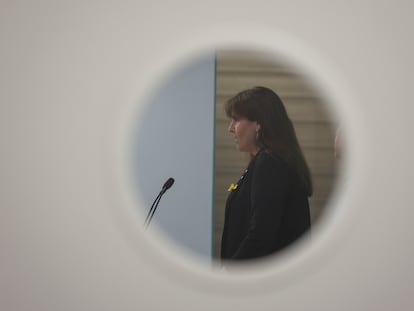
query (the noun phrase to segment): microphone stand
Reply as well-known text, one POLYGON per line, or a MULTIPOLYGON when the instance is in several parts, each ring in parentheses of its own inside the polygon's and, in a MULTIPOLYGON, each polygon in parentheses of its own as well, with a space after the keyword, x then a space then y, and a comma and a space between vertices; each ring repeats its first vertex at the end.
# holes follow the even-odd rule
POLYGON ((144 224, 146 228, 148 227, 151 221, 157 207, 160 201, 163 194, 173 185, 174 181, 174 179, 170 177, 164 184, 161 191, 160 192, 154 201, 145 220, 145 222, 144 224))
POLYGON ((165 192, 165 191, 163 188, 156 198, 153 203, 149 211, 145 221, 145 227, 147 228, 149 225, 152 219, 156 209, 160 201, 162 196, 165 192))

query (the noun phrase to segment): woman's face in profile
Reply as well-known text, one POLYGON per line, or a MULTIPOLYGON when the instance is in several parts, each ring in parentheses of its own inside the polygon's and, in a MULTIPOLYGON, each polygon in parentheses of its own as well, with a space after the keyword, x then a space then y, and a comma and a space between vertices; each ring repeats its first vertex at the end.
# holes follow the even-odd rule
POLYGON ((258 122, 248 120, 245 118, 232 117, 228 130, 233 136, 238 151, 243 152, 247 152, 254 155, 257 151, 256 138, 256 132, 259 128, 258 122))

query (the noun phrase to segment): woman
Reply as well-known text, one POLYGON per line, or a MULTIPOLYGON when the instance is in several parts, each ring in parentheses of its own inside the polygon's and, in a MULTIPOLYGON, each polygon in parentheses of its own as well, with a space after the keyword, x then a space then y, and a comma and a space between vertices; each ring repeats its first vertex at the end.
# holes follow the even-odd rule
POLYGON ((284 105, 276 93, 266 87, 256 87, 241 92, 227 101, 225 105, 226 114, 231 120, 228 131, 233 135, 237 149, 250 155, 251 159, 247 169, 236 185, 232 184, 229 189, 230 193, 226 203, 224 228, 222 237, 221 256, 222 260, 233 260, 257 258, 271 254, 287 246, 298 238, 310 228, 310 220, 308 198, 312 193, 312 184, 309 170, 297 140, 292 123, 288 117, 284 105))

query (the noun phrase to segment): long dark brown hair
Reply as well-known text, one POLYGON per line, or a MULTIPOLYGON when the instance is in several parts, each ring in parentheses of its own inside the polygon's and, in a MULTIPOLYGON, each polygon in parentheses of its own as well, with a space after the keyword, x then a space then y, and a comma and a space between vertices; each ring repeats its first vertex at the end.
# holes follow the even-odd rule
POLYGON ((239 92, 225 103, 225 110, 228 117, 233 118, 245 118, 251 121, 256 122, 261 126, 257 136, 257 144, 260 149, 270 153, 274 153, 283 159, 295 171, 309 196, 311 196, 313 191, 310 171, 297 139, 293 125, 280 98, 275 92, 268 88, 262 87, 256 87, 239 92))

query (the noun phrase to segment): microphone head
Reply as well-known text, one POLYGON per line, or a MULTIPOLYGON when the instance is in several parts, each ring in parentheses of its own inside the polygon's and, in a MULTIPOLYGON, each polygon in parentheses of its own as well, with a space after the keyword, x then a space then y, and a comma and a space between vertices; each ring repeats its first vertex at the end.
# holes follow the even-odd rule
POLYGON ((174 179, 170 177, 165 183, 166 184, 164 184, 162 189, 165 191, 169 189, 173 184, 175 180, 174 179))

